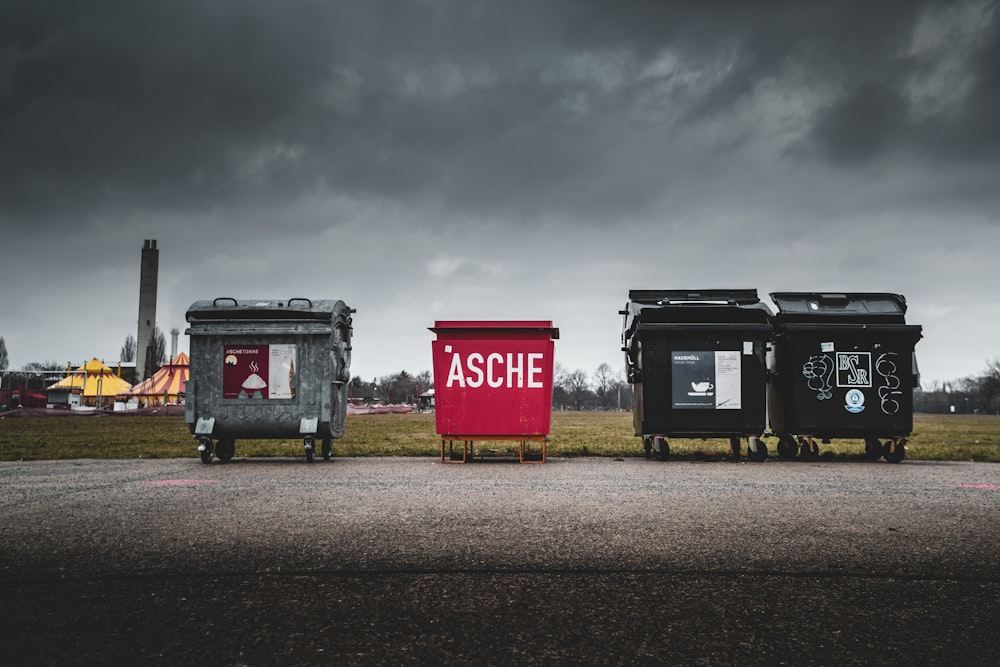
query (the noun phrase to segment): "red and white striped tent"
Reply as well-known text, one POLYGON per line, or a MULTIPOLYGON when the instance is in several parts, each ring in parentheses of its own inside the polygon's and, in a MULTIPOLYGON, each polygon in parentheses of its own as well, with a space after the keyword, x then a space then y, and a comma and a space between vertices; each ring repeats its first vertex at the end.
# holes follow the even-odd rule
POLYGON ((190 360, 186 353, 181 352, 147 379, 134 386, 127 394, 129 398, 134 398, 144 402, 148 406, 174 403, 178 403, 181 395, 185 394, 185 386, 189 378, 190 360))

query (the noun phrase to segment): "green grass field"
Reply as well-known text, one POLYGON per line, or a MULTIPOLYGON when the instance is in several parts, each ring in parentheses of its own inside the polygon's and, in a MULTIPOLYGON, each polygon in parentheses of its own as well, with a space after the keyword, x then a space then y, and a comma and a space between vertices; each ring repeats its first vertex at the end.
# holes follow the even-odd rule
MULTIPOLYGON (((106 459, 139 458, 197 458, 196 444, 181 417, 0 417, 0 460, 106 459)), ((907 443, 907 459, 994 462, 1000 462, 1000 416, 972 415, 917 415, 914 419, 914 430, 907 443)), ((434 415, 415 413, 349 416, 345 438, 334 442, 336 456, 438 456, 441 444, 435 432, 434 415)), ((641 440, 633 435, 631 413, 554 412, 548 450, 548 456, 591 456, 620 457, 644 455, 641 440)), ((671 439, 671 458, 695 460, 722 458, 730 453, 727 439, 703 440, 671 439)), ((236 457, 304 456, 301 440, 243 440, 236 443, 236 457)), ((864 448, 861 440, 836 440, 819 446, 822 460, 860 458, 864 448)), ((491 442, 476 445, 477 455, 517 456, 517 443, 491 442)), ((775 456, 776 438, 766 439, 771 456, 775 456)))

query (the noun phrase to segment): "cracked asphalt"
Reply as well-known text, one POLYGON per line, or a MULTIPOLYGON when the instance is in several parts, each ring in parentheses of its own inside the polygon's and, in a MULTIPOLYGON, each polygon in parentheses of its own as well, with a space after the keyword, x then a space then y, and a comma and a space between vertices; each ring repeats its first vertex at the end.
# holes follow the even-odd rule
POLYGON ((196 459, 0 463, 0 665, 127 664, 294 665, 507 664, 582 664, 997 665, 1000 652, 1000 465, 906 461, 901 464, 846 462, 704 462, 551 458, 542 466, 500 460, 451 465, 424 458, 341 458, 307 465, 301 458, 241 459, 204 466, 196 459))

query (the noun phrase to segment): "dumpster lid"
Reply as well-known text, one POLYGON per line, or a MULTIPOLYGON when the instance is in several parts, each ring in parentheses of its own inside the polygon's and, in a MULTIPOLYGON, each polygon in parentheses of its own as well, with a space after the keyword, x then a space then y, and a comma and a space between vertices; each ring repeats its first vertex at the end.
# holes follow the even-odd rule
POLYGON ((634 326, 639 322, 686 322, 690 323, 701 322, 730 323, 742 322, 769 323, 771 309, 759 299, 756 289, 727 290, 723 289, 695 290, 640 290, 629 290, 629 302, 620 314, 628 316, 625 327, 634 326))
POLYGON ((559 329, 553 326, 552 321, 542 320, 436 320, 434 326, 428 329, 436 333, 444 331, 462 330, 471 331, 512 330, 524 330, 549 331, 552 339, 559 339, 559 329))
POLYGON ((638 289, 629 291, 629 300, 635 303, 653 305, 667 305, 673 303, 688 303, 713 302, 734 305, 747 305, 759 303, 757 289, 727 290, 721 289, 699 290, 648 290, 638 289))
POLYGON ((777 316, 785 319, 841 317, 892 319, 896 321, 902 321, 907 309, 905 297, 899 294, 859 292, 843 293, 819 292, 778 292, 769 294, 778 309, 777 316))
POLYGON ((348 316, 355 311, 340 300, 315 300, 299 297, 295 297, 285 300, 241 300, 229 297, 221 297, 211 300, 200 300, 193 303, 185 314, 188 322, 207 320, 306 320, 330 321, 337 315, 348 316))

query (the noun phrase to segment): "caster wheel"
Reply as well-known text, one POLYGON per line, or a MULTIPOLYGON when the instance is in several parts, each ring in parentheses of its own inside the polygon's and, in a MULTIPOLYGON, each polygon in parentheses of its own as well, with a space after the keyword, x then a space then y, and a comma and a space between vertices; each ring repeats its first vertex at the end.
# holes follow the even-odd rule
POLYGON ((658 461, 667 461, 670 453, 669 445, 666 439, 659 436, 654 437, 653 448, 655 456, 658 461))
POLYGON ((761 438, 755 437, 750 437, 748 440, 748 456, 751 461, 760 462, 765 461, 768 455, 767 446, 761 438))
POLYGON ((799 440, 801 446, 800 451, 800 455, 803 460, 810 461, 816 461, 819 457, 819 450, 818 445, 814 439, 810 437, 802 437, 799 440))
POLYGON ((778 440, 777 449, 779 457, 785 460, 789 460, 793 459, 797 456, 799 449, 798 443, 790 436, 786 434, 781 434, 778 440))
POLYGON ((235 450, 235 440, 229 439, 224 440, 219 440, 215 448, 215 454, 221 462, 228 462, 234 456, 235 450))
POLYGON ((874 461, 882 457, 884 453, 884 445, 876 438, 865 438, 865 448, 864 459, 874 461))
POLYGON ((323 459, 329 461, 332 455, 332 440, 329 438, 323 438, 321 447, 322 455, 323 459))
POLYGON ((895 437, 885 443, 883 456, 886 461, 890 463, 900 463, 905 457, 905 445, 906 439, 903 437, 895 437))
POLYGON ((200 458, 203 464, 210 464, 212 461, 214 453, 214 449, 212 441, 208 438, 202 438, 199 443, 200 458))

